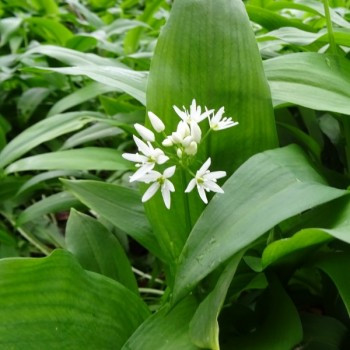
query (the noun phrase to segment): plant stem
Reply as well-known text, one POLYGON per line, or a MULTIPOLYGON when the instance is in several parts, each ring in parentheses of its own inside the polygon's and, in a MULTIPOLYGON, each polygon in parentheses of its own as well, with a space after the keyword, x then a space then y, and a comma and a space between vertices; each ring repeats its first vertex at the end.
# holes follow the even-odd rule
POLYGON ((328 36, 330 48, 332 53, 336 55, 337 53, 337 48, 334 36, 332 22, 330 12, 329 1, 327 0, 323 0, 325 15, 327 24, 328 36))
POLYGON ((28 241, 31 243, 43 253, 43 254, 48 255, 51 253, 51 250, 48 248, 35 237, 30 233, 26 231, 22 228, 17 226, 15 222, 10 216, 3 212, 0 213, 8 220, 8 221, 13 227, 15 229, 28 241))

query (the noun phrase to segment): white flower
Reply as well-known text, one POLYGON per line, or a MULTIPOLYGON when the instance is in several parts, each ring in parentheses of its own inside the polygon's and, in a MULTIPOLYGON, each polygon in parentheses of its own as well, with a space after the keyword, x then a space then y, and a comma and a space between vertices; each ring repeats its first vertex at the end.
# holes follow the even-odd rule
POLYGON ((197 184, 197 189, 200 197, 206 205, 208 202, 205 191, 209 192, 211 191, 213 192, 224 193, 221 187, 216 183, 218 178, 219 179, 227 175, 225 171, 219 171, 211 172, 208 170, 211 163, 211 159, 209 157, 206 162, 202 166, 196 173, 196 176, 189 183, 185 191, 187 193, 192 191, 197 184))
POLYGON ((170 192, 174 192, 175 190, 173 183, 168 179, 174 175, 177 166, 173 166, 166 169, 163 174, 162 174, 157 171, 151 171, 138 180, 147 183, 153 182, 151 186, 147 189, 142 198, 142 202, 146 202, 152 197, 153 197, 158 190, 161 189, 161 192, 166 208, 170 210, 171 201, 171 197, 170 192))
POLYGON ((162 144, 167 147, 175 144, 180 145, 185 149, 192 144, 191 149, 194 150, 193 142, 199 143, 201 139, 201 130, 196 122, 192 121, 190 127, 185 121, 180 121, 177 127, 176 132, 173 132, 171 136, 169 136, 164 140, 162 144))
POLYGON ((156 115, 153 112, 149 111, 148 114, 148 116, 150 120, 152 126, 157 133, 161 132, 165 130, 165 126, 161 119, 156 115))
POLYGON ((130 177, 130 182, 137 181, 154 168, 155 164, 164 164, 169 158, 164 153, 161 149, 157 148, 156 149, 152 146, 150 142, 147 144, 140 139, 134 135, 134 140, 141 154, 137 153, 135 154, 125 153, 121 156, 129 161, 136 162, 136 167, 140 168, 130 177))
POLYGON ((239 124, 237 123, 239 122, 234 122, 231 117, 226 117, 222 118, 224 113, 225 113, 224 107, 221 107, 217 113, 215 115, 214 111, 213 114, 211 118, 209 116, 209 124, 211 129, 215 131, 221 130, 232 127, 239 124))
POLYGON ((142 125, 137 123, 138 124, 134 124, 134 127, 139 134, 145 141, 154 142, 155 140, 155 136, 153 132, 147 128, 142 125))
POLYGON ((188 112, 184 106, 182 111, 176 106, 174 105, 173 107, 175 111, 181 119, 185 122, 189 124, 193 121, 197 123, 199 123, 203 120, 207 118, 213 111, 214 110, 206 110, 206 112, 202 113, 201 107, 196 105, 196 101, 194 98, 190 107, 190 112, 188 112))

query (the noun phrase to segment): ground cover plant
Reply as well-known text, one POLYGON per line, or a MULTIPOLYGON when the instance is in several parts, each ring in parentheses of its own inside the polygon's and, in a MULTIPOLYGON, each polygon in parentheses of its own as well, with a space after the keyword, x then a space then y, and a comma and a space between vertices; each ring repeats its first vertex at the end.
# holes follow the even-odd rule
POLYGON ((350 2, 346 0, 118 0, 2 0, 0 8, 0 349, 97 349, 150 350, 159 349, 326 350, 349 349, 350 274, 350 119, 350 2))

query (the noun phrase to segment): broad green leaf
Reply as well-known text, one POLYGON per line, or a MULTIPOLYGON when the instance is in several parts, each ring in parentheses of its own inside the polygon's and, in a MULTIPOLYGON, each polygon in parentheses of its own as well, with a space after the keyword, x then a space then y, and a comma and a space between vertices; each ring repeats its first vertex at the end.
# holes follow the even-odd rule
POLYGON ((304 146, 315 158, 315 159, 321 163, 321 154, 322 150, 320 146, 314 139, 314 138, 307 134, 307 133, 296 127, 288 124, 287 123, 277 122, 277 125, 287 130, 301 146, 304 146))
POLYGON ((229 346, 223 349, 238 349, 261 350, 290 350, 295 348, 303 339, 303 332, 301 322, 297 311, 291 299, 280 284, 277 279, 273 279, 270 284, 265 294, 260 306, 261 317, 262 321, 252 333, 239 337, 234 337, 233 340, 228 339, 229 346))
MULTIPOLYGON (((174 131, 179 121, 178 117, 171 106, 189 106, 194 97, 199 105, 217 109, 224 106, 227 114, 240 122, 238 126, 219 133, 213 133, 201 148, 199 159, 204 162, 210 155, 213 161, 212 169, 226 170, 230 174, 241 164, 252 155, 263 150, 275 147, 277 143, 275 125, 268 86, 263 72, 261 60, 251 26, 243 4, 240 0, 218 0, 214 2, 210 0, 177 0, 173 6, 169 20, 160 35, 151 65, 147 94, 147 109, 161 117, 166 125, 166 134, 174 131)), ((173 260, 177 260, 188 234, 203 209, 203 204, 195 193, 185 197, 183 193, 190 179, 180 172, 172 178, 176 191, 172 196, 172 207, 170 211, 165 208, 161 198, 158 194, 147 203, 146 210, 162 247, 173 260)), ((198 162, 192 171, 198 170, 198 162)))
POLYGON ((0 306, 2 311, 0 315, 0 347, 4 349, 20 349, 33 350, 49 348, 53 350, 70 349, 120 349, 125 342, 135 330, 149 315, 146 305, 133 293, 117 282, 92 272, 85 272, 73 258, 70 253, 63 251, 56 251, 47 258, 21 258, 1 259, 0 264, 0 306))
POLYGON ((250 5, 247 5, 246 8, 250 19, 254 22, 259 24, 268 30, 272 30, 277 29, 283 27, 295 27, 303 30, 312 32, 316 31, 313 27, 303 23, 298 19, 290 19, 280 15, 277 13, 264 8, 259 7, 250 5))
POLYGON ((145 23, 134 19, 130 19, 121 18, 117 19, 107 26, 103 28, 107 36, 107 37, 111 37, 113 35, 119 35, 128 31, 134 28, 140 27, 150 27, 145 23))
POLYGON ((60 61, 68 65, 81 67, 84 66, 109 66, 122 67, 126 68, 126 66, 114 59, 106 58, 93 54, 89 53, 85 53, 70 49, 57 46, 49 45, 40 45, 25 52, 23 56, 24 58, 33 54, 38 54, 46 55, 50 57, 60 61))
POLYGON ((130 168, 130 164, 122 158, 121 153, 114 149, 98 147, 86 147, 84 148, 60 151, 56 152, 51 152, 20 159, 10 165, 6 168, 6 173, 18 172, 32 170, 56 170, 60 169, 73 170, 126 170, 130 168))
POLYGON ((297 232, 291 237, 275 241, 268 245, 264 250, 262 256, 262 267, 265 268, 281 259, 289 256, 293 258, 299 254, 306 254, 313 248, 331 241, 336 238, 350 244, 350 239, 349 235, 350 225, 349 221, 350 217, 350 196, 348 195, 329 203, 316 209, 314 215, 310 215, 310 219, 300 223, 308 226, 318 224, 326 228, 305 228, 297 232))
POLYGON ((61 177, 65 177, 72 176, 77 178, 81 178, 88 177, 93 178, 93 176, 92 176, 85 172, 85 173, 81 171, 67 170, 53 170, 55 171, 50 171, 42 173, 39 174, 34 176, 24 183, 19 189, 17 194, 19 194, 32 188, 39 185, 48 180, 57 178, 61 177))
POLYGON ((97 123, 83 130, 76 133, 67 139, 62 146, 60 150, 71 148, 89 142, 97 140, 101 140, 108 137, 113 137, 122 134, 123 130, 119 128, 108 125, 110 124, 101 123, 97 123))
POLYGON ((145 215, 141 201, 141 196, 134 190, 113 184, 110 184, 97 181, 77 180, 62 180, 67 189, 75 195, 80 201, 120 229, 128 234, 156 256, 161 257, 164 261, 164 256, 151 229, 148 221, 145 215))
POLYGON ((69 40, 74 34, 65 26, 59 22, 53 19, 35 17, 31 17, 26 19, 30 26, 30 29, 35 33, 40 36, 49 43, 53 43, 64 46, 67 40, 69 40))
POLYGON ((311 167, 302 151, 296 145, 264 152, 252 157, 237 170, 223 186, 225 193, 216 195, 209 204, 194 227, 181 255, 174 287, 174 301, 179 300, 188 292, 203 278, 223 262, 254 241, 280 222, 299 213, 347 194, 348 192, 327 186, 319 174, 311 167))
POLYGON ((17 225, 22 225, 27 222, 31 221, 43 215, 56 212, 68 210, 73 207, 78 207, 82 204, 73 196, 69 193, 65 192, 60 192, 47 197, 33 204, 25 209, 19 216, 16 221, 17 225))
POLYGON ((190 323, 190 337, 193 343, 197 345, 198 347, 207 349, 220 350, 219 339, 219 325, 217 320, 225 299, 229 287, 233 277, 236 272, 239 263, 242 257, 243 253, 237 253, 230 261, 225 268, 213 290, 206 297, 201 303, 195 313, 190 323))
POLYGON ((111 233, 100 223, 95 219, 90 216, 85 215, 74 210, 72 210, 70 214, 66 229, 66 242, 67 250, 74 254, 84 269, 102 274, 119 282, 138 295, 138 289, 136 281, 132 271, 130 263, 121 245, 116 237, 111 233))
MULTIPOLYGON (((283 27, 258 37, 258 41, 262 41, 274 39, 278 39, 283 41, 289 43, 300 46, 306 46, 311 44, 317 41, 325 45, 329 43, 328 34, 326 30, 322 30, 317 33, 312 33, 295 28, 291 27, 283 27)), ((335 29, 333 33, 335 41, 338 45, 350 46, 350 29, 335 29)))
POLYGON ((50 90, 47 88, 34 87, 25 91, 21 96, 18 101, 18 109, 20 114, 19 119, 25 123, 26 123, 36 109, 50 93, 50 90))
POLYGON ((45 142, 67 133, 80 129, 86 124, 94 120, 101 118, 102 115, 98 113, 86 111, 82 111, 80 112, 72 112, 63 114, 59 114, 50 118, 41 121, 26 129, 9 142, 7 146, 0 152, 0 167, 4 167, 21 156, 37 146, 45 142))
POLYGON ((12 17, 8 17, 6 18, 2 18, 0 21, 0 30, 1 36, 0 43, 0 47, 4 46, 8 41, 12 34, 17 31, 20 26, 22 22, 22 18, 12 17))
POLYGON ((350 111, 349 107, 350 103, 350 64, 347 59, 326 54, 310 53, 296 53, 278 57, 264 61, 265 73, 268 79, 273 99, 275 100, 287 102, 318 110, 332 111, 349 115, 350 111))
POLYGON ((333 254, 327 254, 324 258, 319 260, 315 265, 327 274, 332 280, 336 286, 343 301, 347 310, 347 311, 350 316, 350 284, 349 275, 350 257, 348 253, 337 253, 333 254))
POLYGON ((332 236, 327 233, 327 230, 317 229, 306 229, 298 232, 290 238, 282 239, 274 242, 267 246, 263 252, 262 259, 262 268, 265 268, 281 259, 289 256, 296 257, 299 253, 303 253, 307 254, 309 250, 322 244, 324 244, 333 240, 332 236))
POLYGON ((104 22, 93 12, 91 11, 77 0, 66 0, 67 3, 79 13, 86 19, 88 23, 96 28, 100 28, 104 26, 104 22))
POLYGON ((122 350, 190 350, 200 349, 190 342, 188 333, 189 323, 197 306, 196 300, 192 297, 188 297, 171 310, 166 306, 153 315, 144 322, 129 339, 122 348, 122 350))
POLYGON ((89 65, 91 66, 67 67, 62 68, 34 67, 38 70, 59 72, 58 73, 70 75, 84 75, 98 82, 115 88, 115 91, 122 91, 130 95, 136 99, 145 106, 146 100, 145 96, 147 77, 147 73, 113 66, 105 66, 89 65))
POLYGON ((63 112, 82 103, 92 99, 100 95, 108 92, 115 91, 115 88, 101 83, 93 82, 80 89, 75 91, 67 96, 56 102, 52 107, 48 113, 48 117, 50 117, 63 112))
POLYGON ((335 318, 323 315, 322 316, 314 314, 308 313, 303 313, 301 316, 302 326, 303 324, 304 342, 308 344, 308 348, 311 350, 337 350, 341 349, 342 343, 346 338, 348 330, 347 327, 335 318))
POLYGON ((75 50, 83 52, 86 52, 92 50, 97 47, 98 41, 96 38, 89 35, 86 35, 82 34, 80 35, 76 35, 70 39, 66 42, 66 47, 75 50))
POLYGON ((39 10, 44 9, 47 15, 54 15, 58 13, 58 7, 55 1, 56 0, 29 0, 32 6, 33 5, 39 10))

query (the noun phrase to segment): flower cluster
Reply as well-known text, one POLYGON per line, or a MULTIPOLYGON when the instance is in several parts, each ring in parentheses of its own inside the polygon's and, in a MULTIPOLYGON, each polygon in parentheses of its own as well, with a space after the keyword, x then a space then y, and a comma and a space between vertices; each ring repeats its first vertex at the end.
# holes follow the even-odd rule
POLYGON ((220 108, 216 113, 213 109, 209 110, 205 108, 204 112, 194 99, 188 111, 184 106, 182 110, 176 106, 172 106, 180 119, 176 130, 169 135, 165 135, 165 126, 161 119, 152 112, 148 112, 148 116, 151 124, 154 131, 161 134, 164 138, 161 144, 157 142, 154 132, 140 124, 135 124, 134 126, 141 139, 134 135, 133 137, 138 149, 137 154, 124 153, 123 157, 128 160, 136 163, 137 170, 130 178, 130 182, 136 181, 145 183, 150 185, 142 197, 142 201, 145 202, 152 198, 155 193, 160 190, 166 207, 169 209, 171 204, 171 192, 175 191, 173 183, 169 180, 175 173, 177 166, 182 168, 191 174, 192 178, 185 191, 186 193, 191 192, 196 186, 200 197, 204 203, 208 203, 206 192, 211 192, 223 193, 222 188, 217 184, 217 180, 227 175, 224 171, 219 171, 211 172, 209 169, 212 159, 208 158, 195 174, 190 170, 189 166, 197 152, 200 145, 211 131, 217 131, 229 128, 239 124, 228 117, 224 117, 224 107, 220 108), (176 164, 165 169, 163 173, 154 170, 156 166, 164 164, 169 161, 176 164), (205 135, 202 137, 202 131, 199 124, 204 120, 208 120, 209 128, 205 135))

